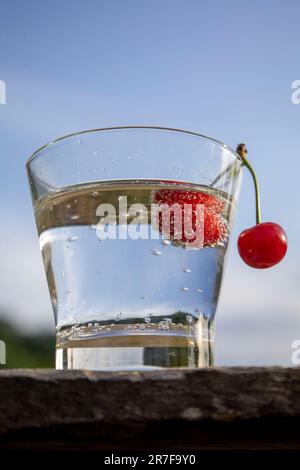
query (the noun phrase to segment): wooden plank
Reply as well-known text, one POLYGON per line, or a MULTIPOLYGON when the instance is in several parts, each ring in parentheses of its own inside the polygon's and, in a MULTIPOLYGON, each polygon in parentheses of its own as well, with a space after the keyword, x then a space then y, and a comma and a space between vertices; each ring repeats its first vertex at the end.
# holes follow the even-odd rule
POLYGON ((0 449, 28 449, 32 448, 47 449, 90 449, 94 450, 139 449, 300 449, 300 433, 295 432, 295 426, 300 424, 300 369, 274 367, 270 368, 230 368, 153 370, 145 372, 104 372, 37 370, 0 370, 0 449))

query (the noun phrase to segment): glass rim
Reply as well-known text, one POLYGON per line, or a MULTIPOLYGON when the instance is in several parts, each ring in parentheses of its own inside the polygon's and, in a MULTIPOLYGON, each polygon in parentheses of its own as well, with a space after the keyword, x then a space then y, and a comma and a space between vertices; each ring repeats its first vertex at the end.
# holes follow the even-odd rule
POLYGON ((140 125, 126 125, 122 126, 116 126, 83 130, 67 134, 50 141, 40 147, 31 154, 28 158, 26 162, 27 169, 31 163, 40 152, 54 144, 67 139, 71 137, 95 133, 108 131, 123 130, 150 130, 167 131, 176 133, 189 135, 199 137, 215 144, 217 144, 221 147, 231 152, 233 156, 242 162, 242 159, 239 154, 235 151, 228 145, 216 139, 194 131, 191 131, 179 128, 166 127, 162 126, 140 125))

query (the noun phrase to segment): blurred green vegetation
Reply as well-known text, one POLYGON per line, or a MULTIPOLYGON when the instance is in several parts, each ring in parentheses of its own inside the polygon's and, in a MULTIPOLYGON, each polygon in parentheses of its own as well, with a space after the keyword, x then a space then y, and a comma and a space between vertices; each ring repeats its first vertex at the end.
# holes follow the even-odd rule
POLYGON ((0 340, 4 341, 6 346, 6 364, 0 364, 0 369, 15 368, 51 368, 55 367, 55 334, 47 333, 43 332, 30 335, 21 332, 14 326, 5 320, 0 318, 0 340))

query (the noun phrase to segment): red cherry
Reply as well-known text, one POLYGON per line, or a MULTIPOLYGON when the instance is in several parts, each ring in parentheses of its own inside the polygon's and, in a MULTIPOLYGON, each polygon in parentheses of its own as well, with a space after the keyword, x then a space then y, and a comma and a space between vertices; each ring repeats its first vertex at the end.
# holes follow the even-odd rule
POLYGON ((285 232, 281 226, 275 223, 269 222, 263 222, 243 231, 238 238, 238 250, 241 257, 246 264, 254 268, 262 269, 271 267, 279 263, 285 256, 287 249, 287 237, 285 232))
MULTIPOLYGON (((228 230, 225 219, 222 217, 221 213, 224 207, 224 202, 216 196, 211 195, 197 191, 178 190, 168 189, 164 189, 156 192, 154 198, 155 202, 160 205, 167 204, 169 209, 175 203, 181 205, 182 217, 182 232, 179 240, 176 236, 174 215, 171 211, 170 220, 170 233, 166 233, 165 236, 170 236, 171 240, 176 240, 184 244, 195 244, 195 238, 190 239, 185 232, 184 221, 186 211, 185 204, 192 205, 192 216, 191 225, 194 232, 199 228, 197 217, 196 208, 197 204, 204 204, 204 235, 203 246, 211 246, 218 243, 223 242, 227 239, 228 234, 228 230)), ((163 232, 162 222, 164 209, 159 215, 159 231, 163 232)), ((202 248, 201 244, 198 248, 202 248)))

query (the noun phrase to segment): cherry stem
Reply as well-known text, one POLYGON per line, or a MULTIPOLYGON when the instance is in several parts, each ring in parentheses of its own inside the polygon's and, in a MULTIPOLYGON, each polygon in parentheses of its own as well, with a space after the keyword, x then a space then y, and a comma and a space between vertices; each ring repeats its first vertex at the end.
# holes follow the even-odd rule
POLYGON ((256 224, 260 224, 261 222, 260 198, 260 193, 258 180, 255 172, 253 168, 246 158, 246 155, 247 151, 245 147, 245 145, 243 149, 239 149, 240 146, 238 146, 237 151, 238 154, 241 158, 243 162, 243 166, 244 164, 250 172, 251 175, 253 180, 255 190, 255 194, 256 216, 256 224))

